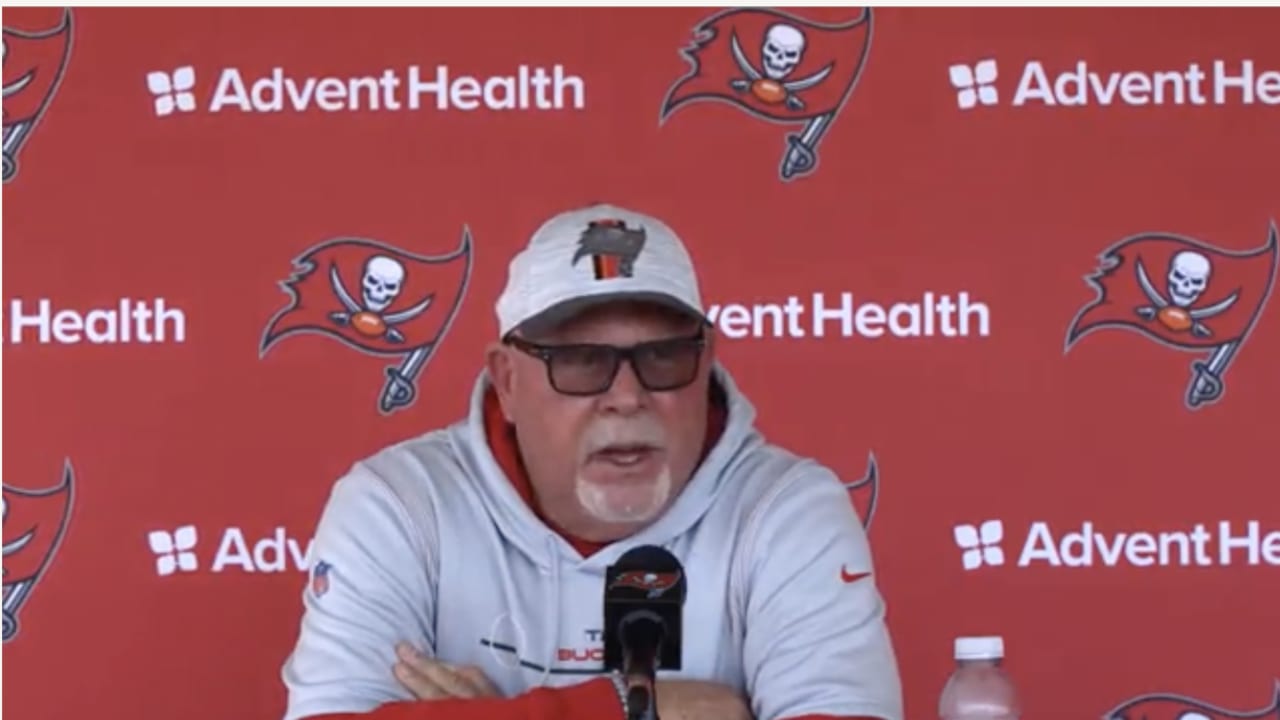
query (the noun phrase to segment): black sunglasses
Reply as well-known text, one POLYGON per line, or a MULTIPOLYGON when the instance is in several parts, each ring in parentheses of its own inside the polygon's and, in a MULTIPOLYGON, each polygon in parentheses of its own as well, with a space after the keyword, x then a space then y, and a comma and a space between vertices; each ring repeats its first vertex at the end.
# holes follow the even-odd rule
POLYGON ((564 395, 587 396, 603 393, 611 387, 624 359, 630 363, 642 386, 653 392, 672 391, 688 385, 696 378, 706 340, 704 330, 701 326, 695 336, 646 342, 628 347, 599 344, 542 345, 512 335, 505 339, 506 343, 545 362, 550 385, 564 395))

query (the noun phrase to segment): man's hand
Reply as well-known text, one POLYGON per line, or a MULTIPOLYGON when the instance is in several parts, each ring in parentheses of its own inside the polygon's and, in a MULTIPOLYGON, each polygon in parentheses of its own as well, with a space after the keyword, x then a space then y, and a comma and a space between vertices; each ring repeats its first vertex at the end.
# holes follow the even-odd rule
POLYGON ((396 678, 420 700, 431 700, 453 698, 497 697, 502 695, 480 669, 473 666, 456 667, 444 662, 424 656, 409 645, 402 643, 396 646, 398 661, 393 668, 396 678))
POLYGON ((727 685, 717 682, 690 680, 669 680, 659 679, 656 684, 658 713, 662 720, 753 720, 749 707, 746 701, 727 685))

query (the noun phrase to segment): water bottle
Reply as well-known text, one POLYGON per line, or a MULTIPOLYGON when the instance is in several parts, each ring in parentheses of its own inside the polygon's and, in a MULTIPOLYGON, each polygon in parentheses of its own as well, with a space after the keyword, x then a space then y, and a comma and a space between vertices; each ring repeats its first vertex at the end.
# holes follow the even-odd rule
POLYGON ((955 667, 942 692, 939 704, 939 720, 1019 720, 1021 713, 1020 699, 1013 681, 1003 667, 1004 645, 1002 637, 996 636, 956 638, 954 646, 955 667))

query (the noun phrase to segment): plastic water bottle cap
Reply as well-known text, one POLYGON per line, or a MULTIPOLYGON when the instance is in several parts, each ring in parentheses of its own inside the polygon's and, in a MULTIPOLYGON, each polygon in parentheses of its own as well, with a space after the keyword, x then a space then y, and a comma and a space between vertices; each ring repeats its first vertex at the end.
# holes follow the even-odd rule
POLYGON ((1002 636, 983 636, 979 637, 959 637, 955 639, 954 650, 956 660, 977 660, 1002 659, 1004 655, 1004 645, 1002 636))

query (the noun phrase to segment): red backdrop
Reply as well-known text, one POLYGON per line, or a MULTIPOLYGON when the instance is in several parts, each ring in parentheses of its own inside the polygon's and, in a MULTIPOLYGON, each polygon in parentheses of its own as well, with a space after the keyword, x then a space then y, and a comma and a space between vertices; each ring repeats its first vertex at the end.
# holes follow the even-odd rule
POLYGON ((495 322, 492 309, 510 256, 549 214, 598 199, 657 213, 686 236, 723 332, 722 357, 760 409, 763 429, 776 441, 824 460, 853 482, 874 469, 875 499, 862 495, 913 718, 932 717, 956 634, 1002 633, 1031 718, 1172 717, 1191 707, 1214 719, 1276 706, 1280 653, 1280 489, 1275 448, 1280 422, 1280 308, 1272 307, 1280 197, 1280 14, 1275 10, 824 9, 774 14, 685 8, 597 10, 4 10, 4 273, 5 709, 23 718, 278 718, 284 705, 279 669, 296 636, 306 547, 331 484, 357 457, 458 418, 495 322), (410 273, 388 313, 409 308, 431 289, 439 306, 400 327, 402 344, 329 323, 324 313, 339 309, 328 277, 296 263, 319 251, 341 258, 342 282, 359 306, 364 261, 379 247, 410 273), (800 30, 806 44, 765 46, 775 21, 800 30), (400 377, 390 409, 380 403, 390 378, 400 377), (452 90, 434 94, 441 67, 452 90))

